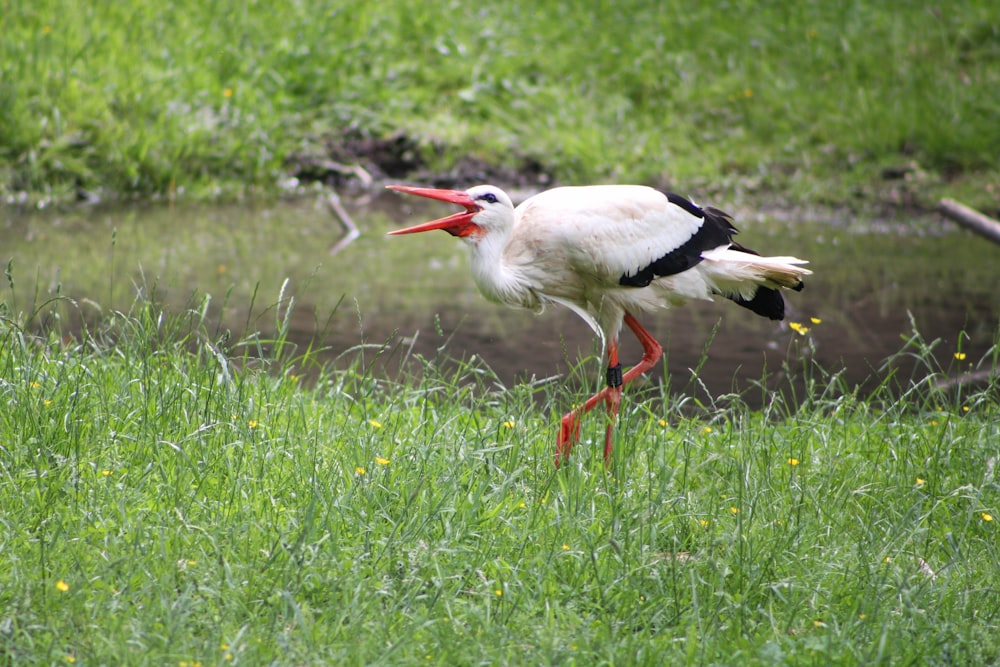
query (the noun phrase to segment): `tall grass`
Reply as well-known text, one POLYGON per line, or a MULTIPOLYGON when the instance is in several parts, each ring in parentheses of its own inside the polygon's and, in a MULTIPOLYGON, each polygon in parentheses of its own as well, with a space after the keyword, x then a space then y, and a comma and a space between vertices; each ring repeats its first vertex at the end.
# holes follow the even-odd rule
MULTIPOLYGON (((362 350, 348 371, 330 371, 287 342, 290 300, 283 297, 274 314, 277 337, 265 341, 252 331, 231 337, 209 325, 202 298, 180 315, 165 315, 149 298, 95 323, 78 339, 31 332, 30 321, 7 309, 0 320, 0 522, 0 654, 10 664, 858 664, 987 664, 1000 659, 998 590, 1000 495, 995 474, 1000 420, 996 380, 975 390, 943 390, 934 343, 914 335, 902 352, 927 362, 928 379, 886 381, 873 401, 860 402, 838 377, 808 365, 799 370, 806 390, 776 392, 758 412, 733 395, 700 407, 684 395, 636 394, 625 399, 613 466, 605 470, 597 444, 604 430, 598 416, 586 422, 584 440, 561 470, 552 467, 554 418, 572 400, 554 380, 505 388, 476 361, 448 365, 392 347, 362 350), (368 370, 379 353, 418 371, 399 384, 379 378, 368 370)), ((997 370, 994 355, 962 362, 997 370)))
POLYGON ((438 169, 468 155, 517 166, 524 158, 539 160, 564 181, 617 180, 671 182, 688 189, 738 179, 752 187, 784 185, 808 195, 818 179, 824 193, 871 179, 885 166, 952 176, 968 170, 996 174, 1000 152, 998 113, 1000 10, 990 0, 965 0, 936 8, 912 3, 734 2, 699 3, 631 1, 611 3, 480 3, 474 8, 443 0, 295 2, 278 5, 256 2, 82 3, 62 0, 5 3, 0 18, 0 161, 5 191, 111 190, 145 194, 275 186, 292 154, 321 155, 349 131, 383 136, 402 131, 418 139, 425 159, 438 169))

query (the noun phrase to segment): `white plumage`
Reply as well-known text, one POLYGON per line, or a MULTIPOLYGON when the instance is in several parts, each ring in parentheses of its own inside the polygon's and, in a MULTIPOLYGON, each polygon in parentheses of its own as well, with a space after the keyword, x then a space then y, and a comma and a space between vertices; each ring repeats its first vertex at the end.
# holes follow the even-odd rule
POLYGON ((466 210, 438 220, 389 233, 402 234, 441 229, 461 238, 470 245, 473 279, 486 298, 502 304, 540 311, 548 302, 564 305, 582 317, 603 338, 608 354, 608 387, 564 417, 557 445, 556 464, 567 455, 579 436, 579 417, 604 400, 611 418, 606 431, 605 458, 610 458, 613 428, 623 385, 651 367, 663 350, 633 315, 720 295, 775 320, 785 314, 779 288, 801 289, 805 261, 792 257, 762 257, 731 241, 736 231, 729 216, 715 209, 698 207, 685 199, 644 186, 612 185, 555 188, 533 196, 515 208, 507 194, 493 185, 480 185, 465 191, 389 186, 393 190, 462 205, 466 210), (618 360, 618 336, 624 321, 643 343, 645 354, 638 365, 623 375, 618 360))

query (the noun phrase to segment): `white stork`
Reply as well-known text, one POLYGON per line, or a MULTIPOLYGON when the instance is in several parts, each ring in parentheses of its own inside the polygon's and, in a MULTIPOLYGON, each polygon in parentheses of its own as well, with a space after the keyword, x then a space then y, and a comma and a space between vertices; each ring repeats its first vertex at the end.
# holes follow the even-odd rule
POLYGON ((464 240, 471 249, 471 268, 476 284, 487 300, 540 312, 548 302, 566 306, 586 321, 605 342, 608 358, 607 387, 562 417, 555 458, 557 467, 579 438, 580 417, 603 401, 608 413, 604 457, 610 462, 614 421, 617 417, 623 386, 651 368, 662 355, 662 347, 636 319, 634 313, 680 305, 691 299, 711 300, 718 294, 773 321, 784 317, 784 302, 779 288, 803 289, 804 261, 793 257, 763 257, 731 240, 737 231, 728 215, 713 207, 702 208, 680 196, 637 185, 608 185, 554 188, 532 196, 515 208, 505 191, 488 184, 461 191, 390 185, 391 190, 460 205, 464 211, 433 221, 389 232, 392 236, 441 229, 464 240), (641 361, 623 374, 618 357, 618 340, 623 321, 645 348, 641 361))

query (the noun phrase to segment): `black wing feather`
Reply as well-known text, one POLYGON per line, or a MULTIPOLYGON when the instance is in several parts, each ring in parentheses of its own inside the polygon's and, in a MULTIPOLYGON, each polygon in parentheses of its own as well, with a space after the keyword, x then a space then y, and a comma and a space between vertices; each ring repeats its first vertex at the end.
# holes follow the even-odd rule
MULTIPOLYGON (((701 227, 686 243, 649 264, 633 274, 623 274, 618 282, 623 286, 636 287, 646 287, 656 278, 678 274, 695 266, 703 260, 701 253, 728 244, 732 250, 754 255, 758 253, 734 242, 732 238, 738 231, 729 215, 714 207, 700 207, 682 196, 672 193, 667 193, 668 200, 703 221, 701 227)), ((778 290, 759 286, 753 297, 746 299, 738 295, 726 297, 757 314, 773 320, 781 320, 784 316, 784 299, 778 290)))
POLYGON ((619 285, 635 287, 646 287, 656 278, 678 274, 693 267, 702 261, 702 252, 732 243, 732 236, 739 232, 732 223, 732 218, 722 211, 711 207, 701 208, 682 196, 672 193, 667 193, 668 200, 692 215, 702 219, 701 227, 686 243, 654 261, 633 274, 624 274, 620 277, 619 285))

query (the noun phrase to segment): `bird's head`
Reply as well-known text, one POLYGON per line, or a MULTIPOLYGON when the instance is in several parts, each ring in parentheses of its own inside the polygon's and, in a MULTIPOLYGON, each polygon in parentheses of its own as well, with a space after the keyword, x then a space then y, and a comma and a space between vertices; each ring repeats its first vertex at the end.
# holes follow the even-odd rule
POLYGON ((464 191, 414 187, 389 184, 388 189, 395 191, 451 203, 464 207, 465 211, 432 221, 389 232, 390 235, 400 235, 441 229, 452 235, 474 242, 482 235, 509 227, 513 220, 513 204, 508 195, 498 187, 487 185, 479 185, 464 191))

